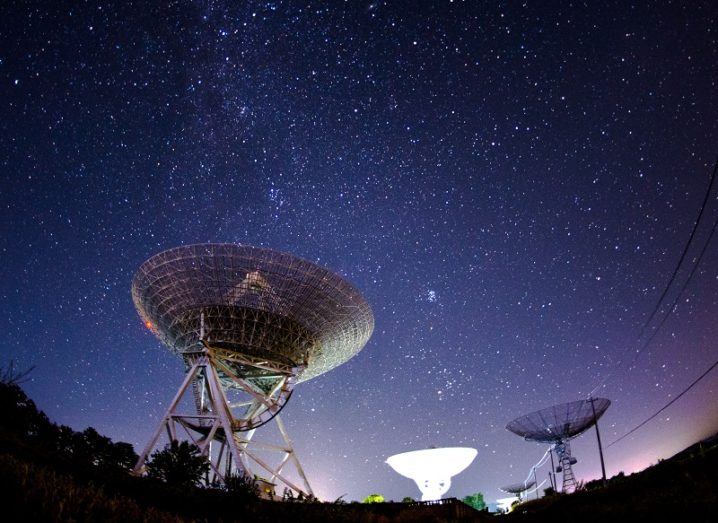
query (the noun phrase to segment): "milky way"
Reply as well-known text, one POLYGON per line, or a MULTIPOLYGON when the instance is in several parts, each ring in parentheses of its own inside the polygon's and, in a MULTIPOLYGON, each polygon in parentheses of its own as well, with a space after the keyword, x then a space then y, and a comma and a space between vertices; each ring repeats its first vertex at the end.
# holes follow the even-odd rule
MULTIPOLYGON (((667 307, 641 333, 680 257, 706 193, 718 149, 718 10, 712 2, 654 5, 604 1, 600 9, 574 4, 475 5, 456 2, 253 3, 213 2, 128 3, 4 3, 0 10, 0 211, 1 215, 0 344, 4 360, 37 366, 25 388, 53 420, 81 429, 89 425, 112 437, 142 447, 180 382, 184 366, 143 327, 128 293, 134 270, 154 253, 182 244, 222 241, 264 246, 296 254, 340 273, 363 292, 375 312, 376 331, 364 350, 347 364, 297 387, 284 418, 319 497, 359 499, 374 491, 396 500, 419 492, 383 462, 389 454, 431 446, 460 445, 478 448, 476 462, 453 481, 452 495, 481 491, 490 499, 503 496, 497 487, 522 480, 546 449, 505 431, 508 420, 532 410, 581 398, 605 381, 597 393, 614 401, 600 424, 608 444, 673 398, 717 358, 718 243, 713 243, 665 324, 631 367, 631 355, 655 329, 667 307)), ((714 372, 662 415, 606 452, 608 474, 638 470, 718 429, 718 373, 714 372)), ((715 191, 667 302, 674 300, 718 214, 715 191)), ((577 477, 590 480, 600 473, 594 437, 590 432, 575 442, 577 477)))

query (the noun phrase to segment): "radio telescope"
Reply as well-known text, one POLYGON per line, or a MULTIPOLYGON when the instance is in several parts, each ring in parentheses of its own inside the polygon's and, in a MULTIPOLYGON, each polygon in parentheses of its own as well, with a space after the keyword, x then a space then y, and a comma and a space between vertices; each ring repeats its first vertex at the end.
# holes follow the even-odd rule
POLYGON ((442 448, 433 448, 408 452, 390 456, 386 461, 395 471, 401 475, 414 480, 422 494, 422 501, 438 500, 448 491, 451 485, 451 478, 461 472, 469 466, 477 455, 477 450, 472 448, 458 447, 446 447, 442 448))
POLYGON ((133 301, 145 325, 175 354, 183 359, 187 370, 180 387, 151 439, 138 460, 134 472, 142 473, 147 457, 165 432, 174 441, 182 430, 210 461, 212 478, 208 482, 222 481, 234 471, 251 474, 251 464, 264 470, 270 483, 280 481, 298 493, 311 494, 311 489, 282 422, 278 415, 289 399, 296 384, 320 375, 342 364, 359 352, 372 334, 374 321, 370 307, 357 289, 329 270, 291 255, 263 248, 230 244, 206 244, 179 247, 157 254, 141 265, 132 282, 133 301), (271 421, 275 422, 284 441, 279 445, 256 441, 255 429, 271 421), (284 466, 291 460, 305 486, 301 488, 285 475, 284 466), (261 452, 278 452, 283 455, 278 465, 271 466, 261 452), (192 409, 182 409, 182 400, 190 389, 192 409))
MULTIPOLYGON (((551 444, 559 459, 559 465, 555 472, 563 472, 563 478, 562 491, 567 492, 575 490, 576 482, 572 467, 578 461, 571 455, 570 440, 578 436, 597 422, 611 404, 610 400, 603 398, 591 398, 586 400, 581 400, 553 406, 519 417, 509 423, 506 428, 510 431, 530 441, 551 444)), ((599 437, 599 451, 600 449, 600 435, 599 437)))
POLYGON ((535 480, 530 480, 532 481, 512 484, 502 487, 499 489, 504 492, 509 493, 514 495, 520 500, 523 493, 533 488, 536 484, 535 480))

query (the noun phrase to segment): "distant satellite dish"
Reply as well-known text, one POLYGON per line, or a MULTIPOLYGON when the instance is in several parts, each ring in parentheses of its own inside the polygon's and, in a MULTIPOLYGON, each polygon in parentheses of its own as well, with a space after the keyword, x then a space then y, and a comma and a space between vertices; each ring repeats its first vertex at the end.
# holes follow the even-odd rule
POLYGON ((464 447, 445 447, 419 450, 398 454, 389 457, 386 461, 394 470, 401 475, 414 480, 422 494, 422 501, 439 500, 449 489, 451 485, 451 478, 466 469, 476 457, 477 453, 476 449, 464 447))
POLYGON ((533 479, 532 481, 512 484, 500 488, 501 491, 512 494, 516 495, 520 500, 522 494, 528 490, 534 487, 536 483, 533 479))
POLYGON ((603 415, 611 404, 610 400, 603 398, 593 398, 556 405, 518 417, 509 423, 506 428, 510 431, 530 441, 551 444, 559 459, 559 465, 555 472, 563 472, 563 484, 562 489, 565 493, 576 488, 576 480, 571 466, 578 462, 571 454, 569 440, 578 436, 596 423, 599 418, 603 415))

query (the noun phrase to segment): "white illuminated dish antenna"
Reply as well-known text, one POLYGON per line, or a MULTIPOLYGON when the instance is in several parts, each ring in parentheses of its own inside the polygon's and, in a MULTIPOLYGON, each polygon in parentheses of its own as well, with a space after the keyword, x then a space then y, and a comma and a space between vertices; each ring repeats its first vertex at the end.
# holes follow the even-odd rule
POLYGON ((420 450, 393 455, 385 462, 401 475, 414 480, 422 494, 422 501, 438 500, 448 491, 451 485, 451 478, 466 469, 473 461, 477 454, 477 450, 473 448, 461 447, 446 447, 420 450))

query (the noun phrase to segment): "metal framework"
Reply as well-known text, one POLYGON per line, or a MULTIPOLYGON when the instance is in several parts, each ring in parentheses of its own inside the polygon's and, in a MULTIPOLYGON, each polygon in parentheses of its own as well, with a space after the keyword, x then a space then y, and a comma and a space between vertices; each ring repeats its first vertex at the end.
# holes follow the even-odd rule
POLYGON ((315 377, 343 363, 361 350, 372 333, 374 322, 370 307, 358 291, 340 277, 314 264, 287 254, 261 248, 228 244, 207 244, 175 248, 152 257, 140 267, 132 283, 133 301, 146 326, 185 361, 188 372, 155 433, 140 457, 134 470, 141 472, 148 456, 166 431, 168 440, 176 440, 180 432, 197 445, 210 462, 212 473, 207 482, 222 482, 234 469, 248 473, 257 466, 269 475, 268 482, 280 481, 298 493, 311 494, 311 489, 282 422, 278 415, 288 400, 296 383, 315 377), (282 444, 261 442, 254 438, 255 429, 273 420, 282 436, 282 444), (304 487, 298 485, 284 474, 285 465, 292 461, 304 487), (256 450, 282 453, 280 463, 273 467, 256 450), (191 388, 194 406, 191 412, 183 412, 182 400, 191 388))
POLYGON ((563 481, 562 490, 567 493, 576 489, 576 480, 571 466, 578 462, 576 458, 572 457, 569 440, 578 436, 597 422, 611 404, 610 400, 603 398, 593 398, 586 400, 582 400, 556 405, 524 415, 510 422, 506 428, 510 431, 531 441, 551 444, 559 459, 559 465, 555 472, 563 472, 563 481))

